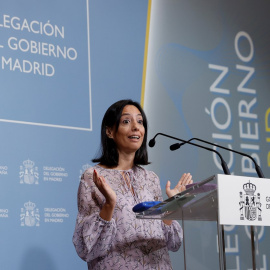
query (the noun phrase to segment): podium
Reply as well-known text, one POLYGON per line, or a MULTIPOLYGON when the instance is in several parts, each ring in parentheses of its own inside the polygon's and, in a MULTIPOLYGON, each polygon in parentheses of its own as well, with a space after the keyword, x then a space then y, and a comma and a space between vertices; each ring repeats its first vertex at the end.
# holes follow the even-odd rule
POLYGON ((269 204, 269 198, 267 193, 270 188, 270 179, 257 178, 226 175, 214 175, 202 181, 188 186, 186 190, 164 201, 159 204, 144 211, 136 214, 136 217, 142 219, 155 219, 182 220, 183 233, 184 265, 184 269, 192 269, 188 267, 189 263, 186 257, 186 246, 188 240, 185 231, 185 224, 189 221, 208 221, 216 224, 217 232, 218 250, 217 255, 218 264, 220 270, 226 270, 226 260, 224 236, 224 225, 247 225, 251 226, 251 241, 250 245, 252 257, 252 266, 254 270, 259 269, 256 263, 256 254, 258 254, 258 240, 255 226, 270 226, 270 211, 263 211, 269 204))

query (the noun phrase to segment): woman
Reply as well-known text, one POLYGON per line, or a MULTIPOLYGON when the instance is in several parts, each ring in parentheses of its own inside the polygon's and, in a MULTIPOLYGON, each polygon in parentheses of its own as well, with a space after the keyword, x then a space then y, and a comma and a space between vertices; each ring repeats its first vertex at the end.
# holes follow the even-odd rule
MULTIPOLYGON (((103 118, 101 130, 102 152, 100 157, 92 161, 100 163, 85 171, 81 180, 78 192, 78 215, 73 240, 78 255, 84 260, 88 262, 88 269, 112 270, 127 269, 161 269, 165 270, 172 269, 169 256, 168 250, 177 251, 181 245, 182 237, 182 229, 177 221, 163 220, 146 220, 136 219, 135 215, 132 210, 133 206, 144 201, 162 200, 159 179, 156 174, 139 166, 149 164, 146 146, 147 138, 147 122, 146 117, 140 105, 132 100, 121 100, 110 106, 103 118)), ((170 197, 184 190, 186 184, 192 183, 192 178, 190 174, 184 174, 175 188, 171 190, 169 180, 166 186, 166 194, 170 197)))

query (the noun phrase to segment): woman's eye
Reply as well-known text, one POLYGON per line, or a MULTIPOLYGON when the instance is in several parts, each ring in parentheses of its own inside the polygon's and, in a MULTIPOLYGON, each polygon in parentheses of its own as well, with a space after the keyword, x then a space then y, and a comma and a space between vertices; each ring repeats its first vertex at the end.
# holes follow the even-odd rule
POLYGON ((122 122, 122 123, 127 124, 129 123, 129 120, 128 119, 124 119, 122 122))
POLYGON ((139 125, 140 124, 143 124, 143 120, 138 120, 139 125))

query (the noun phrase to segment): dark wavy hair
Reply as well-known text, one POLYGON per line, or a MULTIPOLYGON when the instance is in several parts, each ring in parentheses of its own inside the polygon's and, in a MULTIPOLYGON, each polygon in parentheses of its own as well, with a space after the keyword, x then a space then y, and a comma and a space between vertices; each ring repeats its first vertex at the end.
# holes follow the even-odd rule
POLYGON ((118 153, 117 146, 113 139, 109 138, 106 133, 107 127, 111 128, 115 128, 116 133, 119 126, 120 120, 124 107, 128 105, 132 105, 138 108, 138 109, 142 115, 143 119, 143 125, 145 129, 145 133, 144 137, 143 142, 140 148, 136 151, 134 161, 134 165, 146 165, 151 163, 148 161, 147 144, 146 146, 147 138, 147 119, 145 114, 140 104, 130 99, 121 100, 111 105, 107 110, 103 118, 101 128, 101 136, 100 157, 92 159, 92 162, 98 162, 109 167, 114 167, 118 165, 119 154, 118 153))

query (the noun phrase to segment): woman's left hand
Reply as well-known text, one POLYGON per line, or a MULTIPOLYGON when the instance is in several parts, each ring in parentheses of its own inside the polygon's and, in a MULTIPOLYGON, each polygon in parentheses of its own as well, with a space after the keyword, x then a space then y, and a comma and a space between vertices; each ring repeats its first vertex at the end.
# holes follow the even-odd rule
POLYGON ((184 173, 177 184, 174 189, 170 189, 171 183, 170 181, 167 182, 166 187, 166 193, 169 198, 185 190, 186 190, 186 185, 191 184, 193 183, 192 176, 190 173, 184 173))

